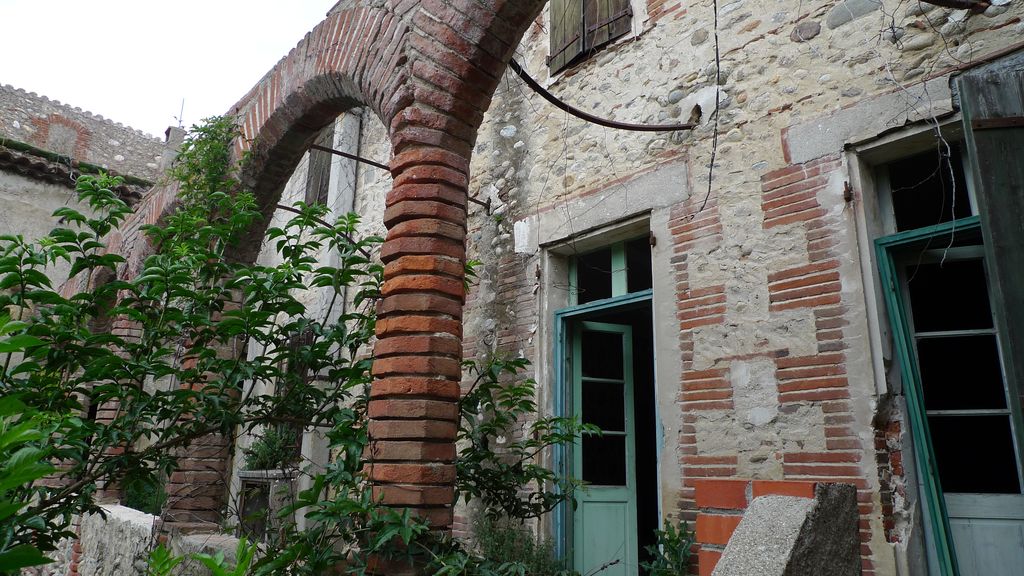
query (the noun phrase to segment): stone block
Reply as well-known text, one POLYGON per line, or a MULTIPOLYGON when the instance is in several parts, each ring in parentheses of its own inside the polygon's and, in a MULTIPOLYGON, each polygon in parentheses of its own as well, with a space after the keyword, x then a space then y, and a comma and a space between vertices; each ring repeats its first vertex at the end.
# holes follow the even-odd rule
POLYGON ((754 574, 761 576, 855 576, 861 573, 859 545, 856 488, 850 485, 820 483, 815 487, 814 498, 769 495, 754 499, 739 525, 735 530, 713 572, 713 576, 743 576, 754 574))

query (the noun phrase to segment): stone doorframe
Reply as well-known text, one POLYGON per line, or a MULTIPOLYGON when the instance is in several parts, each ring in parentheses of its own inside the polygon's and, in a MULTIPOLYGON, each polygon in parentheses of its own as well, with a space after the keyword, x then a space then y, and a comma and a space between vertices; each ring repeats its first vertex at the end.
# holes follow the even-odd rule
MULTIPOLYGON (((242 182, 254 192, 264 217, 251 234, 260 239, 289 176, 317 133, 344 111, 360 105, 372 109, 388 129, 393 155, 390 166, 394 184, 386 199, 385 224, 389 230, 380 255, 385 266, 382 298, 379 304, 369 423, 373 463, 368 472, 375 491, 386 504, 411 509, 443 531, 451 528, 453 519, 457 402, 460 395, 467 189, 470 160, 478 129, 507 64, 525 31, 540 13, 545 0, 344 0, 228 112, 238 118, 243 134, 235 143, 235 158, 243 159, 242 182)), ((138 227, 155 222, 175 204, 176 188, 162 185, 149 193, 125 229, 120 251, 127 259, 123 276, 137 275, 148 249, 138 227)), ((261 243, 249 242, 236 257, 252 262, 261 243)))

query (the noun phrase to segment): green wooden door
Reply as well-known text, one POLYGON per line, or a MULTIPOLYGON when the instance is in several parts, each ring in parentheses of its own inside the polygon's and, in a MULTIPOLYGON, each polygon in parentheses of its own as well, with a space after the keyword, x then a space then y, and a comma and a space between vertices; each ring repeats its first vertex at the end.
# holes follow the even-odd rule
POLYGON ((574 569, 583 575, 598 572, 604 576, 624 576, 637 574, 637 544, 634 399, 633 385, 632 331, 630 326, 595 322, 580 322, 574 327, 572 359, 573 411, 583 422, 596 425, 603 431, 602 435, 585 437, 577 441, 573 450, 573 475, 587 482, 588 487, 579 494, 573 520, 573 547, 574 569))

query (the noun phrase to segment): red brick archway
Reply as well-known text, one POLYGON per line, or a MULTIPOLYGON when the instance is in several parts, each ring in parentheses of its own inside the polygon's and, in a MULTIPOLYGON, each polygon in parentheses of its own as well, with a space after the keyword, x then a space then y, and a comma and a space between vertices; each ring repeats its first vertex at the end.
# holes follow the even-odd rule
MULTIPOLYGON (((238 117, 244 135, 236 143, 237 156, 250 152, 241 179, 253 191, 264 214, 272 213, 287 179, 318 131, 354 105, 371 107, 388 128, 393 154, 391 165, 393 187, 386 199, 385 224, 389 231, 381 255, 386 271, 379 313, 369 422, 374 463, 369 471, 377 493, 389 504, 413 509, 440 529, 450 529, 453 517, 455 436, 460 377, 467 190, 470 158, 478 130, 500 78, 520 38, 546 2, 542 0, 343 0, 230 111, 238 117)), ((174 202, 174 188, 154 189, 139 208, 125 236, 122 252, 128 259, 127 274, 137 273, 147 248, 139 246, 138 225, 155 222, 174 202)), ((241 253, 234 256, 250 260, 256 253, 241 253)), ((252 231, 255 238, 262 237, 264 228, 252 231)), ((250 242, 248 250, 258 250, 259 242, 250 242)))

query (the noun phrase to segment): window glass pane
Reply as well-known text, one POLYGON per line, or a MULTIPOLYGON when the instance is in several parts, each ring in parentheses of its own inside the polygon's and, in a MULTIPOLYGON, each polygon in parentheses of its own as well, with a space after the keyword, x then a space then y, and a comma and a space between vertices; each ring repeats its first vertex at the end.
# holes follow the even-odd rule
POLYGON ((1016 461, 1008 415, 989 416, 932 416, 928 418, 932 442, 937 461, 942 489, 946 492, 1020 494, 1016 461))
POLYGON ((650 250, 650 240, 646 238, 639 238, 625 244, 627 271, 627 280, 628 292, 638 292, 652 288, 652 270, 650 250))
POLYGON ((966 336, 919 339, 917 343, 919 363, 924 392, 926 410, 991 409, 1002 409, 1007 406, 995 335, 966 336))
POLYGON ((915 332, 923 332, 989 328, 993 326, 983 265, 981 259, 971 260, 948 261, 942 264, 937 263, 911 264, 906 267, 909 286, 915 332))
POLYGON ((930 226, 958 218, 970 216, 971 210, 959 147, 952 144, 950 157, 945 157, 945 148, 932 150, 889 164, 889 176, 894 214, 898 231, 902 231, 930 226))
POLYGON ((625 410, 624 385, 620 383, 597 382, 585 381, 582 384, 582 397, 583 419, 585 423, 593 424, 606 431, 625 431, 625 410))
POLYGON ((590 484, 607 486, 612 485, 622 486, 626 485, 626 438, 622 436, 585 436, 582 440, 582 479, 590 484))
POLYGON ((581 304, 612 297, 612 275, 611 252, 610 248, 578 256, 576 260, 577 287, 577 302, 581 304))
POLYGON ((583 377, 615 379, 623 380, 623 348, 622 335, 618 333, 583 331, 581 338, 581 368, 583 377))

